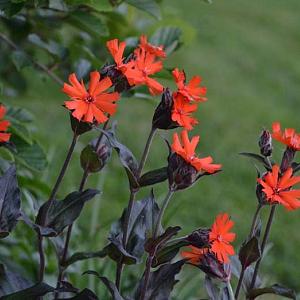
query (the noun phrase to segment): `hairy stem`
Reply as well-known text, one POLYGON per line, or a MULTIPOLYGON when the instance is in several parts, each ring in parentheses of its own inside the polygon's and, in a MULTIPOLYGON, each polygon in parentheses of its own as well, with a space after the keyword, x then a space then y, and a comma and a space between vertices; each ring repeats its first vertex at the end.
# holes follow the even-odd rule
MULTIPOLYGON (((128 241, 128 232, 129 222, 131 215, 132 210, 135 199, 136 194, 138 193, 138 189, 131 189, 130 194, 128 205, 124 222, 124 231, 123 238, 122 243, 123 241, 123 246, 125 249, 128 241)), ((148 137, 147 140, 138 168, 137 175, 137 180, 140 177, 146 162, 152 142, 156 132, 156 128, 152 128, 148 137)), ((120 289, 121 278, 124 266, 123 265, 123 258, 121 255, 120 259, 117 264, 116 275, 116 287, 117 287, 119 291, 120 289)))
POLYGON ((30 56, 21 49, 11 40, 5 35, 2 33, 0 33, 0 39, 1 39, 8 44, 11 48, 22 51, 29 60, 30 60, 34 67, 35 67, 46 73, 51 79, 60 85, 63 85, 64 83, 59 77, 46 66, 36 61, 30 56))
POLYGON ((276 208, 276 205, 273 205, 270 211, 270 213, 266 227, 261 247, 261 256, 259 260, 256 263, 250 287, 250 289, 254 288, 260 265, 263 255, 266 244, 267 243, 270 232, 271 226, 273 221, 276 208))
MULTIPOLYGON (((253 237, 255 228, 256 226, 259 215, 260 209, 261 211, 262 206, 259 202, 258 204, 255 213, 253 217, 252 223, 249 236, 248 238, 250 239, 253 237)), ((243 280, 245 274, 245 270, 246 269, 242 268, 238 282, 237 287, 235 293, 235 297, 237 300, 242 286, 243 280)))
MULTIPOLYGON (((149 255, 147 259, 145 273, 144 277, 145 277, 140 297, 140 300, 144 300, 145 298, 148 287, 151 269, 152 262, 156 254, 155 250, 154 252, 149 255)), ((169 203, 171 198, 174 193, 170 188, 169 191, 163 202, 162 207, 159 213, 153 236, 154 241, 158 236, 160 225, 165 211, 169 203)))

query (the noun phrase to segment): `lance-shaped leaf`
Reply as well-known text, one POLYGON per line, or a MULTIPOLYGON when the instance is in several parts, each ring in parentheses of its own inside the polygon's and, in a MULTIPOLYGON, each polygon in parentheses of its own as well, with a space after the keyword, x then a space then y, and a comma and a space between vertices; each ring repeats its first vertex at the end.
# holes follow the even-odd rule
POLYGON ((103 250, 92 252, 77 252, 75 253, 66 260, 63 264, 64 267, 67 267, 72 264, 78 261, 94 258, 102 258, 106 257, 107 253, 104 248, 103 250))
POLYGON ((266 158, 258 154, 245 152, 242 152, 238 154, 249 157, 256 160, 257 161, 264 165, 264 166, 267 170, 271 170, 271 167, 269 163, 266 158))
POLYGON ((20 204, 21 206, 20 198, 20 192, 17 181, 16 172, 15 166, 11 166, 4 174, 0 179, 0 238, 3 238, 7 236, 15 226, 20 215, 20 204))
POLYGON ((73 192, 68 195, 64 200, 59 201, 55 200, 51 201, 48 201, 40 207, 38 215, 36 220, 36 224, 45 227, 53 229, 58 234, 62 232, 64 228, 72 224, 79 216, 84 205, 87 201, 92 199, 100 191, 92 189, 88 189, 82 192, 73 192))
POLYGON ((84 271, 83 275, 91 275, 95 276, 100 279, 107 288, 111 295, 113 300, 124 300, 124 299, 120 294, 116 285, 105 277, 104 276, 100 276, 96 271, 89 270, 85 272, 84 271))
POLYGON ((90 290, 86 288, 79 293, 75 296, 70 298, 57 299, 60 300, 97 300, 99 299, 95 293, 90 290))
POLYGON ((132 152, 124 145, 117 141, 114 131, 114 126, 111 130, 107 131, 102 131, 108 139, 111 145, 117 152, 120 159, 120 161, 122 165, 125 169, 129 180, 130 185, 132 188, 136 188, 139 186, 137 177, 138 167, 138 163, 132 152))
POLYGON ((239 252, 239 257, 242 267, 244 270, 250 265, 256 261, 261 257, 261 251, 258 239, 256 236, 253 236, 250 240, 246 241, 242 246, 239 252))
POLYGON ((289 288, 283 286, 279 284, 278 284, 271 285, 273 286, 263 288, 253 289, 248 293, 248 297, 251 299, 254 299, 259 296, 265 294, 273 294, 288 298, 297 300, 296 299, 296 295, 295 291, 289 288))
POLYGON ((139 180, 139 185, 143 187, 144 186, 155 185, 153 184, 159 183, 164 181, 168 178, 167 167, 163 167, 163 168, 156 169, 143 174, 139 180))
POLYGON ((45 283, 41 282, 42 283, 36 283, 38 284, 32 286, 7 295, 1 297, 0 299, 3 300, 21 300, 36 299, 40 296, 44 296, 46 294, 54 291, 54 287, 52 287, 45 283))
MULTIPOLYGON (((182 260, 172 264, 166 264, 162 266, 157 270, 155 272, 151 272, 150 275, 147 292, 144 299, 149 300, 153 299, 158 300, 170 299, 170 295, 175 285, 179 281, 174 278, 180 271, 185 262, 182 260)), ((144 276, 143 276, 136 291, 134 299, 139 299, 144 283, 144 276)))
POLYGON ((125 0, 125 2, 139 9, 148 13, 158 19, 161 19, 161 14, 159 5, 157 4, 155 0, 125 0))
POLYGON ((152 190, 149 196, 140 201, 134 201, 128 227, 128 238, 127 247, 125 250, 122 242, 125 225, 125 221, 127 210, 125 209, 119 221, 112 225, 109 239, 111 242, 106 248, 108 255, 113 259, 117 261, 123 256, 124 263, 129 264, 139 263, 144 251, 144 246, 147 239, 152 236, 159 213, 159 208, 156 202, 152 190))

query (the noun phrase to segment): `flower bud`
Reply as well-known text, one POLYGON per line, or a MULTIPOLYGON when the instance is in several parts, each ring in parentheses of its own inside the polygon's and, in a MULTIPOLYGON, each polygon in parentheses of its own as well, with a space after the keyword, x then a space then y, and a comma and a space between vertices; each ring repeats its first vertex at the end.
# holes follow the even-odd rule
POLYGON ((293 148, 287 147, 283 155, 281 163, 280 169, 282 173, 286 171, 291 165, 292 163, 296 152, 293 148))
POLYGON ((106 164, 110 158, 112 153, 112 148, 110 144, 105 136, 102 136, 102 140, 98 146, 97 145, 97 143, 98 139, 93 140, 92 143, 85 147, 81 153, 80 159, 82 168, 90 173, 92 173, 99 172, 106 164))
POLYGON ((172 120, 173 98, 171 93, 168 88, 166 88, 163 93, 161 98, 161 102, 159 104, 156 109, 153 117, 152 124, 153 128, 162 129, 166 129, 164 130, 176 128, 180 126, 177 123, 172 120))
POLYGON ((198 173, 196 169, 190 164, 186 162, 183 158, 176 153, 171 153, 168 158, 168 168, 167 170, 170 189, 174 191, 179 190, 181 190, 189 187, 194 184, 197 179, 198 179, 198 173))
POLYGON ((266 157, 271 156, 272 154, 273 147, 272 146, 272 138, 271 133, 267 130, 263 130, 259 139, 259 142, 258 142, 260 149, 261 154, 266 157))
POLYGON ((256 194, 259 204, 264 205, 268 204, 268 199, 267 201, 266 195, 263 191, 263 186, 261 184, 257 183, 256 188, 256 194))
POLYGON ((186 240, 190 243, 190 245, 200 248, 208 247, 209 243, 209 234, 211 230, 207 228, 201 228, 194 231, 188 236, 186 240))
POLYGON ((216 278, 220 280, 225 282, 229 280, 231 276, 231 272, 230 265, 224 264, 219 261, 213 253, 207 252, 207 253, 203 255, 198 266, 204 273, 211 277, 216 278))

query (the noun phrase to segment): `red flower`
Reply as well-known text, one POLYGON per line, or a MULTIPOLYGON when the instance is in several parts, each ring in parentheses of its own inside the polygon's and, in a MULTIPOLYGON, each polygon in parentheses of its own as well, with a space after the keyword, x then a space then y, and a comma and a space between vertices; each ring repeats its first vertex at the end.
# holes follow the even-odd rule
POLYGON ((126 64, 126 69, 124 73, 130 85, 140 85, 144 84, 148 86, 149 90, 152 95, 157 95, 163 93, 163 86, 158 82, 149 76, 162 70, 163 66, 162 61, 156 59, 156 56, 146 51, 142 48, 135 49, 135 59, 126 64))
POLYGON ((144 35, 143 34, 140 38, 140 48, 143 48, 145 51, 158 57, 165 58, 166 56, 166 54, 164 50, 163 51, 163 46, 155 46, 149 43, 148 44, 147 37, 144 35))
POLYGON ((185 260, 186 258, 189 262, 190 263, 197 266, 198 265, 200 264, 201 260, 204 257, 202 256, 208 252, 208 249, 206 248, 198 248, 194 246, 190 245, 189 248, 192 251, 183 251, 182 250, 181 255, 185 260))
POLYGON ((191 113, 196 111, 197 109, 197 104, 192 104, 188 103, 182 95, 182 94, 177 93, 173 95, 173 102, 172 117, 171 115, 172 120, 176 122, 187 130, 192 130, 194 125, 198 124, 198 120, 192 117, 191 118, 191 113))
POLYGON ((209 241, 211 245, 211 251, 215 254, 219 261, 224 263, 228 263, 229 261, 228 255, 234 255, 235 253, 233 246, 229 244, 235 240, 236 234, 231 232, 230 231, 234 224, 234 223, 229 217, 227 213, 224 213, 217 216, 209 234, 209 241))
POLYGON ((10 126, 10 122, 6 120, 3 120, 4 117, 6 113, 6 109, 1 103, 0 106, 0 143, 7 142, 9 141, 11 134, 9 133, 4 132, 7 131, 8 127, 10 126))
POLYGON ((120 44, 118 39, 114 39, 109 41, 106 44, 107 47, 113 57, 116 64, 117 68, 121 68, 123 65, 123 56, 126 45, 126 43, 124 42, 120 42, 120 44))
POLYGON ((183 145, 181 145, 178 134, 174 133, 173 139, 172 150, 180 156, 188 163, 194 167, 198 172, 203 171, 211 174, 221 169, 221 164, 212 164, 213 160, 210 156, 203 158, 198 158, 195 153, 196 148, 200 138, 199 136, 194 136, 189 142, 188 134, 186 130, 181 131, 181 137, 183 145))
POLYGON ((83 81, 79 82, 74 73, 69 76, 69 81, 71 85, 65 83, 63 88, 63 92, 70 96, 71 100, 65 102, 65 106, 72 111, 72 115, 80 121, 91 123, 95 121, 98 123, 104 123, 108 119, 107 115, 113 115, 116 111, 117 106, 115 102, 120 99, 119 93, 115 92, 112 93, 104 92, 112 86, 112 83, 109 77, 105 77, 104 79, 100 80, 100 76, 99 72, 95 71, 90 73, 90 80, 88 92, 86 89, 83 81))
POLYGON ((300 149, 300 134, 296 133, 294 128, 288 128, 284 130, 284 132, 281 131, 281 126, 279 122, 274 122, 272 125, 273 132, 272 137, 278 141, 286 145, 290 148, 296 151, 299 151, 300 149))
POLYGON ((286 207, 287 210, 294 210, 300 207, 300 201, 298 200, 300 197, 300 190, 294 189, 296 190, 290 190, 294 185, 300 182, 300 176, 292 176, 293 172, 292 168, 288 168, 281 177, 279 173, 280 168, 275 164, 272 169, 272 172, 268 172, 264 177, 257 180, 259 184, 261 184, 263 188, 262 190, 265 194, 268 201, 272 204, 281 204, 286 207))
POLYGON ((207 89, 204 87, 200 86, 201 81, 201 77, 199 76, 194 76, 187 85, 185 85, 186 79, 186 77, 184 71, 180 71, 176 68, 177 69, 174 69, 172 73, 175 81, 178 88, 178 93, 182 94, 188 101, 192 101, 203 102, 207 100, 208 99, 204 97, 206 94, 207 89))

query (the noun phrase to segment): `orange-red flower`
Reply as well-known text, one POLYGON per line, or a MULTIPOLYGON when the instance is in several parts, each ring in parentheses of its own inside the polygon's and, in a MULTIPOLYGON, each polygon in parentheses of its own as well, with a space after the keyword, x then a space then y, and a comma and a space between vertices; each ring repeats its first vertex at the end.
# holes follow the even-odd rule
POLYGON ((121 68, 123 65, 123 56, 126 45, 126 43, 124 42, 120 42, 120 44, 118 39, 112 39, 114 40, 107 41, 106 45, 112 56, 113 57, 116 64, 117 68, 121 68))
POLYGON ((134 51, 135 58, 126 64, 126 69, 124 73, 130 85, 140 85, 144 84, 148 86, 149 90, 152 95, 157 95, 163 93, 163 86, 157 81, 150 77, 152 75, 162 70, 163 66, 162 61, 156 59, 156 55, 150 53, 146 51, 142 48, 139 48, 134 51))
POLYGON ((6 109, 1 103, 0 105, 0 143, 7 142, 9 141, 11 135, 10 133, 6 133, 7 130, 10 125, 10 122, 7 120, 3 120, 4 117, 6 113, 6 109))
POLYGON ((233 246, 229 244, 235 240, 236 234, 230 231, 234 224, 234 222, 230 219, 228 213, 220 214, 216 217, 214 224, 211 226, 211 231, 209 235, 209 241, 211 245, 211 251, 215 254, 219 261, 226 263, 230 262, 229 261, 228 255, 234 255, 235 253, 233 246))
POLYGON ((173 105, 172 114, 171 116, 172 120, 176 122, 187 130, 192 130, 194 125, 198 124, 198 120, 192 117, 191 118, 191 113, 195 112, 197 109, 197 104, 191 104, 185 100, 185 98, 180 94, 178 93, 173 95, 173 105))
POLYGON ((182 94, 188 101, 192 101, 203 102, 207 100, 205 97, 207 89, 204 87, 200 86, 201 82, 201 78, 200 76, 196 76, 192 77, 192 78, 188 84, 184 84, 186 83, 186 77, 184 71, 181 71, 177 68, 173 70, 172 74, 178 88, 178 93, 182 94))
POLYGON ((296 133, 295 129, 291 128, 288 128, 283 131, 281 131, 281 126, 279 122, 275 122, 272 124, 273 134, 272 132, 272 137, 278 141, 286 145, 290 148, 296 151, 299 151, 300 149, 300 134, 298 133, 296 133))
POLYGON ((265 194, 267 199, 271 204, 275 204, 279 203, 286 207, 286 209, 290 210, 294 210, 300 207, 300 200, 299 202, 300 194, 300 189, 290 190, 294 185, 300 182, 300 176, 292 176, 293 172, 292 168, 288 168, 281 177, 279 173, 280 168, 276 165, 274 165, 271 172, 269 172, 262 178, 260 178, 257 180, 259 184, 261 184, 263 188, 262 190, 265 194))
POLYGON ((181 255, 185 260, 186 258, 189 262, 190 263, 197 266, 202 261, 200 260, 204 257, 202 256, 208 252, 208 248, 198 248, 194 246, 190 245, 189 248, 192 251, 183 251, 182 250, 181 255))
POLYGON ((74 73, 69 76, 69 81, 71 84, 64 83, 63 92, 70 96, 71 100, 65 102, 65 106, 72 111, 72 115, 79 120, 86 122, 91 123, 95 121, 98 123, 104 123, 108 119, 107 115, 113 115, 116 111, 117 106, 116 101, 119 100, 119 93, 115 92, 110 93, 106 91, 112 86, 111 78, 107 77, 103 79, 100 78, 100 73, 96 71, 90 73, 90 79, 89 88, 87 91, 83 82, 84 81, 79 82, 74 73))
POLYGON ((181 143, 178 134, 174 133, 173 139, 172 150, 182 157, 185 161, 194 167, 198 172, 203 171, 211 174, 221 169, 221 164, 212 164, 213 160, 210 156, 202 158, 198 158, 195 153, 196 148, 200 138, 199 136, 194 136, 190 141, 186 130, 182 130, 181 135, 182 145, 181 143))
POLYGON ((140 48, 143 48, 145 51, 158 57, 165 58, 166 56, 166 54, 164 50, 163 51, 163 46, 155 46, 149 43, 148 44, 147 37, 144 35, 143 34, 140 38, 140 48))

